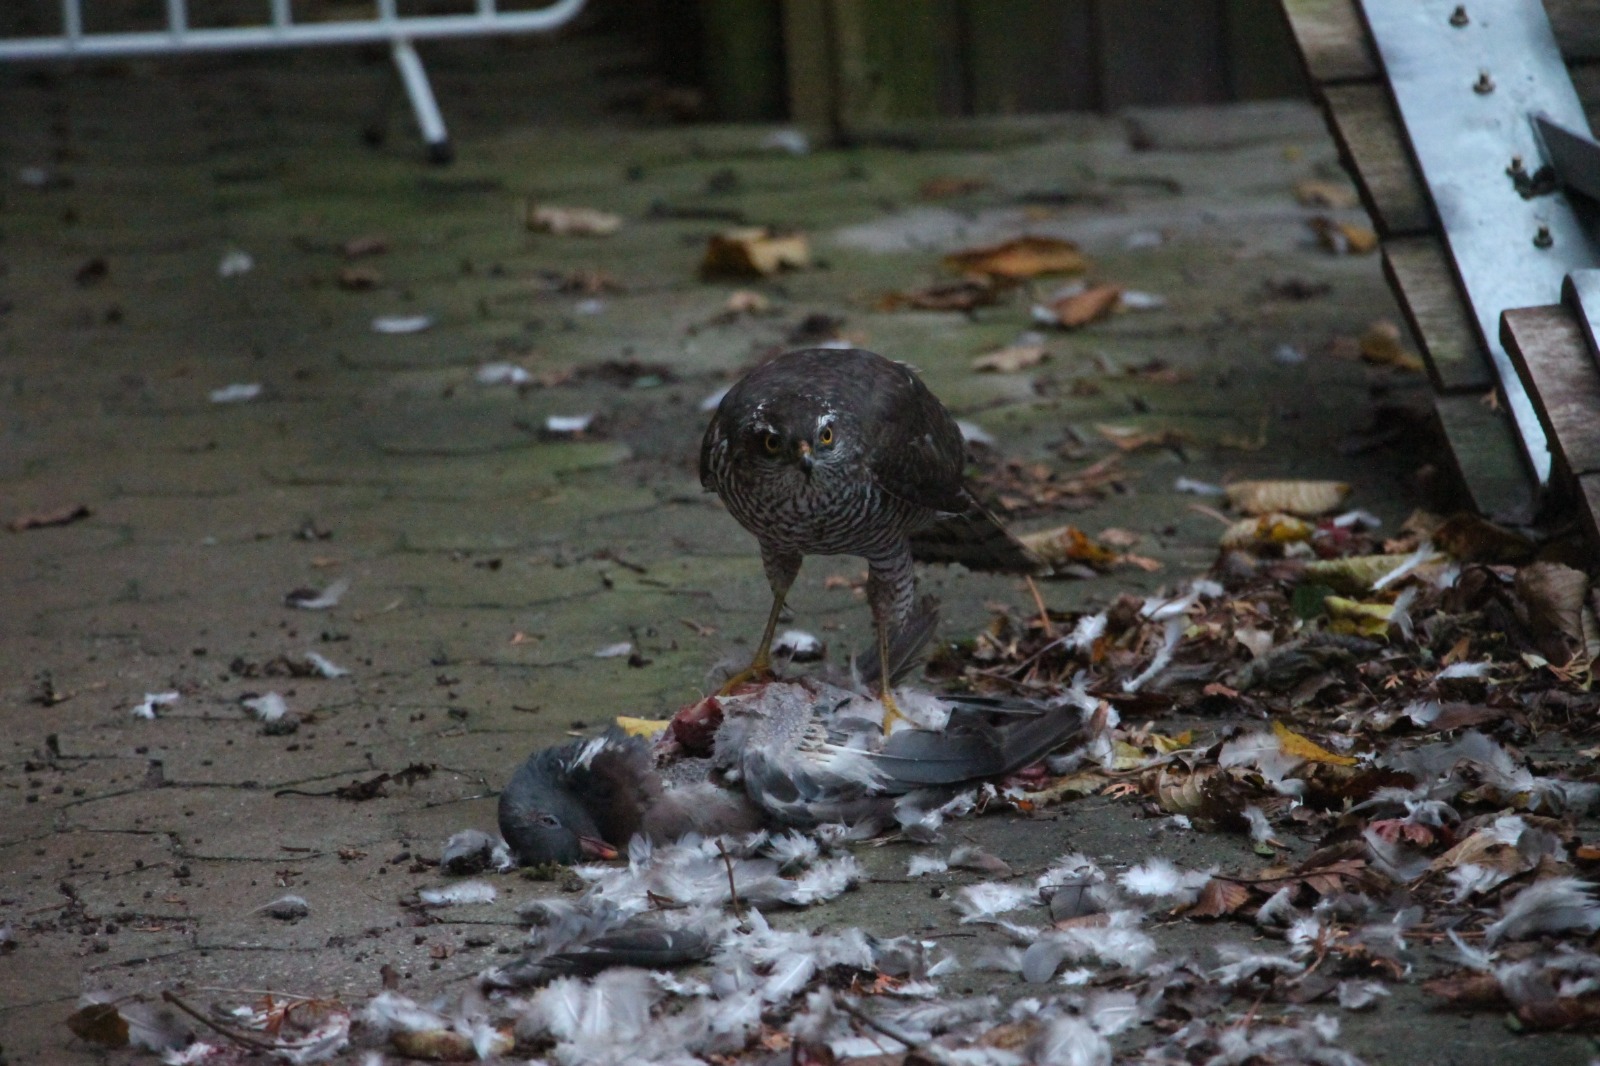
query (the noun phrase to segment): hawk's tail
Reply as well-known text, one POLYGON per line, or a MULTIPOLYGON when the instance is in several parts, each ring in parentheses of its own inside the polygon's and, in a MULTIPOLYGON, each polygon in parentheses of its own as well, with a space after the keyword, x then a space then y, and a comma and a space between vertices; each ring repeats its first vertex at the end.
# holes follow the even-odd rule
POLYGON ((919 561, 935 563, 959 563, 972 570, 1003 573, 1034 574, 1044 570, 1043 562, 1015 537, 986 509, 974 501, 966 512, 945 516, 913 534, 910 539, 913 557, 919 561))

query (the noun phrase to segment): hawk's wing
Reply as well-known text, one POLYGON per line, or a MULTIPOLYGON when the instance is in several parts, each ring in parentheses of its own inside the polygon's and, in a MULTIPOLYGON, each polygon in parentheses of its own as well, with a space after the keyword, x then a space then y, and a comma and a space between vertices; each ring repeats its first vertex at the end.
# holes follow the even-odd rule
POLYGON ((870 382, 864 382, 862 401, 868 413, 862 421, 869 434, 866 451, 866 466, 883 492, 926 508, 948 513, 965 512, 970 502, 963 486, 965 445, 957 422, 908 366, 884 360, 874 367, 870 382))

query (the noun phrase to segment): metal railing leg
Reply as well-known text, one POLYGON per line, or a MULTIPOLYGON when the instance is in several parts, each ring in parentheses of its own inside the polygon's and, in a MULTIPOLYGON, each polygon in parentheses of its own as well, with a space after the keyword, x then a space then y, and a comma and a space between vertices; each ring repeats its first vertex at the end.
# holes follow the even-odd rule
POLYGON ((453 149, 442 117, 421 60, 409 39, 396 37, 392 42, 392 56, 411 103, 430 162, 448 164, 453 158, 453 149))

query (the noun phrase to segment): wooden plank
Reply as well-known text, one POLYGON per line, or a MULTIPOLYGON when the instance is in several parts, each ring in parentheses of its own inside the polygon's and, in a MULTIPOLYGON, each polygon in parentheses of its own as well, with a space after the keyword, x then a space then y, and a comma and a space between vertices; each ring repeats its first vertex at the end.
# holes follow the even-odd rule
POLYGON ((1300 51, 1303 64, 1309 80, 1320 83, 1374 79, 1380 76, 1380 66, 1354 0, 1283 0, 1283 8, 1300 51))
POLYGON ((1418 338, 1435 387, 1441 391, 1482 393, 1494 386, 1493 377, 1476 326, 1455 278, 1447 250, 1441 237, 1427 235, 1395 238, 1385 242, 1383 250, 1384 268, 1413 332, 1418 338))
POLYGON ((1456 473, 1469 498, 1462 503, 1487 517, 1522 523, 1530 521, 1533 514, 1533 479, 1523 457, 1509 414, 1488 406, 1480 396, 1435 396, 1435 410, 1450 450, 1456 473))
POLYGON ((782 0, 783 37, 789 116, 792 122, 812 133, 830 136, 837 132, 838 90, 828 0, 782 0))
POLYGON ((837 113, 840 126, 847 131, 889 120, 938 116, 941 112, 941 76, 949 72, 940 61, 944 58, 943 39, 957 23, 950 0, 830 0, 838 103, 837 113))
MULTIPOLYGON (((1320 83, 1378 78, 1381 69, 1369 39, 1356 0, 1283 0, 1283 5, 1301 53, 1309 78, 1320 83)), ((1544 0, 1544 5, 1563 56, 1570 64, 1600 60, 1600 0, 1544 0)))
POLYGON ((1147 104, 1219 103, 1227 98, 1220 0, 1098 0, 1097 11, 1099 73, 1104 108, 1117 108, 1147 104))
POLYGON ((773 121, 783 117, 786 94, 781 64, 774 61, 782 49, 783 32, 782 17, 777 0, 698 0, 705 64, 705 81, 715 117, 724 121, 773 121))
POLYGON ((1578 501, 1578 509, 1584 520, 1586 533, 1592 546, 1600 551, 1600 523, 1595 516, 1600 515, 1600 475, 1585 475, 1578 478, 1575 495, 1578 501))
POLYGON ((1563 304, 1507 310, 1501 317, 1502 341, 1523 380, 1553 451, 1553 470, 1574 503, 1592 546, 1600 545, 1600 418, 1600 374, 1576 314, 1563 304))
POLYGON ((1395 110, 1383 84, 1352 83, 1325 87, 1322 94, 1331 117, 1330 125, 1369 212, 1384 236, 1420 233, 1434 228, 1433 215, 1422 180, 1410 156, 1395 110))
POLYGON ((1563 56, 1569 63, 1600 60, 1600 0, 1544 0, 1544 5, 1563 56))
POLYGON ((1092 0, 962 0, 962 16, 966 31, 972 112, 979 114, 1008 114, 1098 109, 1101 105, 1095 66, 1092 0))
POLYGON ((1501 337, 1522 378, 1553 451, 1573 476, 1600 474, 1600 374, 1577 317, 1568 307, 1561 304, 1508 310, 1501 317, 1501 337))

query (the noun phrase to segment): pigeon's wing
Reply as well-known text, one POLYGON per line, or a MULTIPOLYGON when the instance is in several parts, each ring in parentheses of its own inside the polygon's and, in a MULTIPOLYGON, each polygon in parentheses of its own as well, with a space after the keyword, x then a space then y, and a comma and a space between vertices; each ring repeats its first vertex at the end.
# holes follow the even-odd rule
POLYGON ((603 840, 618 845, 624 844, 641 830, 648 812, 661 797, 662 785, 653 765, 648 744, 643 738, 630 736, 615 727, 583 749, 567 770, 567 786, 594 820, 603 840))
POLYGON ((724 766, 736 766, 748 800, 778 824, 805 827, 832 822, 857 822, 883 806, 877 797, 879 774, 866 752, 831 742, 826 724, 840 694, 837 689, 824 696, 800 683, 772 682, 750 694, 723 699, 724 721, 717 735, 717 761, 724 766))
POLYGON ((883 790, 902 793, 916 788, 959 785, 1003 775, 1031 764, 1079 734, 1082 720, 1075 708, 1048 709, 1026 704, 995 705, 970 704, 955 708, 945 729, 939 731, 915 729, 895 732, 871 758, 884 780, 883 790))

